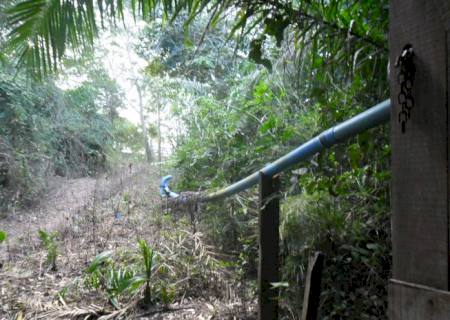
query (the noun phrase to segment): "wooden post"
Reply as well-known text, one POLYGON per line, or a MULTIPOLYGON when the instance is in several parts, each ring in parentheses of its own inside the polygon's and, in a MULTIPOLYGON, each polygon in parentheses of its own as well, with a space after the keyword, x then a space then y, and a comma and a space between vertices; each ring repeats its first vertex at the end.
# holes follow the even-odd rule
POLYGON ((450 30, 450 2, 446 0, 390 0, 390 78, 391 98, 393 106, 391 113, 392 165, 391 199, 392 209, 393 279, 390 284, 389 293, 389 314, 391 320, 413 320, 450 319, 450 309, 445 301, 450 301, 449 291, 449 200, 449 118, 448 105, 450 52, 448 35, 450 30), (399 120, 400 105, 399 100, 400 86, 397 79, 398 71, 395 65, 403 47, 408 44, 412 45, 415 54, 414 61, 416 71, 412 92, 414 104, 403 134, 399 120))
POLYGON ((322 274, 324 263, 324 254, 320 252, 316 252, 309 260, 307 273, 306 282, 304 293, 302 315, 302 320, 317 320, 318 313, 320 301, 321 287, 322 274))
POLYGON ((278 176, 272 177, 266 175, 260 172, 260 194, 259 227, 259 257, 258 280, 258 320, 274 320, 278 319, 278 290, 272 288, 270 283, 279 282, 279 197, 280 181, 278 176))

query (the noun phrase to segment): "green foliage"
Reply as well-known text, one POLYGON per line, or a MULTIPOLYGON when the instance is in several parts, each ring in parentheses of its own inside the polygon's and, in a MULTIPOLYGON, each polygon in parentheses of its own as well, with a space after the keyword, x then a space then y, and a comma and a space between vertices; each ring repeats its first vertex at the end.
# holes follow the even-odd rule
POLYGON ((113 146, 112 147, 115 152, 109 154, 110 158, 125 151, 125 150, 129 152, 130 156, 136 158, 136 160, 140 160, 143 157, 140 153, 143 147, 142 143, 143 139, 143 133, 139 130, 137 126, 126 119, 122 118, 116 118, 112 123, 113 146))
POLYGON ((98 268, 104 264, 105 264, 110 261, 113 252, 109 250, 110 251, 105 251, 97 255, 93 260, 85 272, 90 274, 93 273, 98 270, 98 268))
MULTIPOLYGON (((167 74, 174 80, 183 81, 182 85, 183 89, 188 88, 186 81, 192 81, 189 93, 193 91, 204 91, 199 88, 199 83, 206 83, 216 89, 225 90, 223 81, 217 81, 227 74, 231 74, 235 70, 231 67, 235 62, 236 57, 233 47, 237 44, 231 40, 226 40, 228 29, 225 25, 209 30, 206 37, 205 25, 209 20, 207 15, 199 14, 196 21, 191 22, 187 27, 182 16, 174 19, 170 25, 162 25, 156 21, 150 22, 141 32, 136 50, 148 63, 145 72, 147 76, 153 79, 164 79, 167 74), (186 39, 199 45, 187 44, 186 39)), ((172 91, 170 97, 176 99, 179 91, 172 91)), ((165 92, 159 88, 152 88, 159 92, 165 92)))
MULTIPOLYGON (((134 16, 138 14, 145 19, 153 18, 157 12, 161 12, 166 21, 169 17, 175 18, 183 9, 188 15, 186 25, 208 6, 208 2, 186 0, 174 2, 170 0, 153 1, 141 0, 102 0, 98 1, 86 0, 81 3, 74 0, 67 0, 62 3, 58 0, 39 0, 35 1, 23 0, 15 3, 6 10, 7 24, 10 31, 6 48, 11 56, 16 56, 18 65, 26 65, 29 71, 39 78, 58 70, 61 62, 68 49, 76 50, 82 48, 89 48, 93 45, 99 29, 97 16, 100 17, 101 27, 104 27, 104 19, 108 18, 110 23, 115 24, 117 19, 124 21, 125 4, 128 4, 134 16)), ((213 6, 218 7, 219 3, 213 6)))
MULTIPOLYGON (((332 195, 329 190, 335 187, 332 180, 312 188, 311 193, 307 192, 291 197, 283 204, 281 229, 283 248, 283 279, 291 284, 289 288, 284 290, 282 296, 293 304, 295 300, 287 297, 297 297, 301 302, 302 292, 294 288, 304 288, 308 257, 318 250, 324 252, 327 257, 323 283, 323 289, 321 309, 323 314, 330 318, 350 318, 377 319, 384 318, 387 305, 387 291, 386 283, 390 275, 390 241, 389 216, 386 212, 388 199, 386 188, 388 183, 387 176, 380 179, 368 176, 369 172, 365 171, 360 173, 352 172, 352 179, 358 179, 360 186, 341 177, 339 183, 346 181, 348 190, 341 189, 337 195, 332 195), (382 184, 371 190, 374 186, 373 182, 382 184)), ((313 177, 306 177, 301 181, 305 183, 313 177)))
MULTIPOLYGON (((272 47, 267 42, 267 36, 272 37, 279 48, 289 29, 295 30, 295 37, 299 40, 298 44, 313 41, 318 44, 324 41, 338 49, 348 42, 366 44, 377 50, 387 50, 385 32, 387 24, 387 1, 375 5, 370 1, 363 2, 334 0, 327 2, 317 0, 311 1, 292 1, 288 2, 279 0, 268 3, 257 1, 227 1, 213 0, 207 1, 195 0, 174 1, 168 0, 153 1, 139 0, 128 1, 135 19, 137 13, 147 20, 155 18, 160 11, 164 21, 174 22, 178 16, 184 16, 184 43, 188 48, 192 43, 188 27, 205 12, 210 12, 200 43, 204 40, 206 32, 215 27, 220 26, 220 22, 232 20, 234 25, 230 29, 229 39, 236 37, 239 41, 252 34, 250 46, 250 57, 256 62, 271 68, 270 58, 262 58, 266 47, 272 47)), ((10 32, 7 48, 17 56, 20 64, 24 64, 38 76, 57 70, 58 64, 65 55, 67 48, 75 49, 92 46, 98 30, 96 15, 100 16, 101 26, 104 27, 104 18, 108 17, 110 22, 115 23, 117 18, 123 20, 126 2, 122 0, 107 1, 103 0, 94 5, 95 0, 88 0, 80 4, 73 0, 65 1, 63 6, 59 0, 40 0, 38 1, 19 1, 7 10, 7 19, 10 32)), ((324 56, 318 46, 318 61, 323 60, 324 56)))
MULTIPOLYGON (((19 1, 7 10, 8 22, 11 29, 8 41, 8 49, 18 57, 18 64, 25 64, 39 77, 57 70, 67 48, 90 47, 98 33, 96 14, 100 14, 102 26, 104 16, 107 15, 112 18, 123 17, 123 1, 98 1, 96 6, 94 0, 90 0, 79 3, 75 1, 44 0, 36 1, 19 1)), ((141 0, 142 8, 148 7, 149 2, 141 0)), ((147 11, 143 11, 147 16, 147 11)))
MULTIPOLYGON (((50 125, 47 120, 48 110, 53 105, 50 98, 47 105, 33 91, 28 89, 24 83, 19 81, 14 81, 12 76, 0 69, 0 169, 0 207, 5 207, 7 202, 17 202, 28 203, 37 196, 42 187, 42 182, 40 178, 45 170, 47 158, 41 158, 37 152, 47 147, 45 136, 50 125)), ((48 88, 37 88, 43 97, 52 89, 48 88)))
POLYGON ((102 252, 94 258, 90 265, 86 270, 85 285, 90 288, 105 290, 109 302, 116 308, 120 308, 119 297, 127 294, 131 294, 135 292, 145 285, 144 294, 144 302, 149 305, 152 301, 151 289, 152 273, 156 267, 155 253, 149 246, 145 240, 138 240, 139 252, 139 259, 135 259, 125 266, 121 263, 113 259, 113 251, 108 251, 102 252))
POLYGON ((5 231, 1 230, 0 231, 0 243, 4 242, 7 238, 7 233, 5 231))
POLYGON ((108 300, 115 308, 120 309, 120 303, 119 298, 126 293, 136 290, 133 284, 135 281, 135 270, 130 267, 117 266, 112 259, 112 251, 105 251, 95 257, 85 272, 86 274, 84 282, 85 286, 89 288, 105 290, 108 300))
POLYGON ((145 283, 144 299, 147 304, 151 303, 152 296, 151 295, 151 289, 150 284, 153 268, 154 270, 154 252, 149 246, 146 240, 142 239, 138 241, 141 255, 143 260, 144 274, 145 277, 143 279, 145 283))
POLYGON ((56 262, 58 254, 58 246, 57 244, 58 232, 47 232, 43 230, 39 230, 38 233, 39 237, 42 242, 43 245, 47 251, 47 263, 50 269, 50 270, 55 271, 57 270, 56 262))
POLYGON ((63 91, 50 80, 39 84, 29 82, 20 74, 15 76, 7 68, 0 68, 0 208, 7 208, 11 206, 29 205, 36 201, 46 186, 45 177, 52 175, 67 176, 71 177, 93 175, 106 169, 108 159, 118 158, 122 151, 128 147, 133 152, 138 152, 141 135, 134 124, 118 116, 118 110, 122 105, 122 96, 116 84, 103 72, 97 66, 94 78, 89 77, 77 87, 63 91))
POLYGON ((263 65, 270 71, 272 71, 272 64, 270 60, 262 57, 263 53, 262 47, 265 36, 261 38, 255 39, 251 41, 250 45, 249 58, 253 60, 255 62, 259 64, 263 65))
MULTIPOLYGON (((276 2, 271 6, 252 1, 243 13, 243 43, 249 46, 253 60, 260 64, 272 65, 272 73, 248 61, 229 66, 234 72, 216 80, 227 85, 227 91, 219 93, 218 86, 206 96, 197 97, 194 105, 178 114, 187 130, 174 157, 179 176, 177 190, 191 190, 219 188, 244 177, 326 129, 385 99, 388 95, 386 42, 387 18, 385 1, 376 5, 357 2, 332 1, 328 3, 313 1, 287 4, 276 2), (245 38, 247 28, 254 28, 253 37, 245 38), (275 44, 269 36, 275 37, 275 44)), ((284 173, 282 177, 285 192, 282 216, 283 285, 280 289, 283 309, 299 310, 308 258, 317 249, 327 254, 321 310, 324 319, 385 319, 387 304, 387 283, 391 269, 389 215, 388 162, 390 151, 387 128, 382 127, 362 134, 284 173)), ((257 198, 253 190, 221 205, 207 205, 200 227, 214 243, 221 245, 223 250, 241 252, 237 263, 243 278, 256 277, 257 233, 257 198)))

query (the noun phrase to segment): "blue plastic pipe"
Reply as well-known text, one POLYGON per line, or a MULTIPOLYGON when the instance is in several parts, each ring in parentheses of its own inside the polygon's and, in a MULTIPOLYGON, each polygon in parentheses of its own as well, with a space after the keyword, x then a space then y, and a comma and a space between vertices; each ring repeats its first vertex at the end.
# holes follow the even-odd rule
POLYGON ((173 178, 172 175, 167 175, 162 178, 160 184, 160 193, 161 197, 165 197, 176 198, 179 196, 177 193, 171 191, 168 185, 169 185, 170 180, 173 178))
POLYGON ((231 196, 247 189, 255 185, 259 182, 259 173, 261 172, 269 176, 275 175, 283 171, 289 167, 299 162, 310 158, 321 151, 369 129, 380 125, 389 121, 391 103, 389 99, 374 106, 350 119, 323 132, 272 163, 267 165, 260 170, 233 184, 223 189, 206 195, 200 198, 201 201, 212 201, 222 199, 231 196))

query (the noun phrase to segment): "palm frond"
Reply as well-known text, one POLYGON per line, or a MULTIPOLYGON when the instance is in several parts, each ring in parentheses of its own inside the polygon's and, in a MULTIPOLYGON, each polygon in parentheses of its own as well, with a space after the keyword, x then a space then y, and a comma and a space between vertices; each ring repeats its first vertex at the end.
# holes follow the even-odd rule
MULTIPOLYGON (((8 36, 7 47, 8 54, 13 55, 15 62, 20 66, 24 65, 38 77, 57 71, 59 64, 69 46, 72 49, 85 48, 93 45, 94 40, 98 33, 98 23, 96 17, 99 17, 102 27, 104 18, 123 19, 124 5, 123 0, 25 0, 19 2, 10 8, 6 10, 8 24, 10 31, 8 36)), ((141 7, 146 9, 142 12, 146 14, 154 7, 155 1, 147 0, 138 0, 141 7)))
POLYGON ((92 0, 75 1, 71 0, 26 0, 19 3, 7 10, 8 24, 11 29, 8 36, 7 48, 10 53, 14 53, 15 59, 18 65, 25 65, 39 76, 53 72, 58 69, 58 63, 65 54, 67 45, 75 48, 91 45, 97 33, 97 28, 95 20, 95 14, 92 0))
MULTIPOLYGON (((10 31, 6 45, 7 53, 13 57, 18 66, 24 66, 38 78, 57 71, 60 63, 68 48, 75 50, 92 46, 99 30, 99 24, 103 28, 105 19, 114 20, 118 19, 123 20, 125 7, 128 3, 134 16, 139 15, 145 19, 152 18, 157 10, 161 10, 165 17, 174 19, 181 11, 186 11, 188 18, 187 24, 193 20, 208 4, 217 5, 223 0, 130 0, 126 2, 122 0, 22 0, 6 10, 7 22, 10 31)), ((230 1, 225 1, 228 5, 230 1)))

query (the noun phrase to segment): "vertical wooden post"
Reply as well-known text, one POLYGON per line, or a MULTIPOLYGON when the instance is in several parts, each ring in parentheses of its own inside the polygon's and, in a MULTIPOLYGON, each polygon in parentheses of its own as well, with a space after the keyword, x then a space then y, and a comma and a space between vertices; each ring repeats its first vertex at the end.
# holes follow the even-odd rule
POLYGON ((446 0, 390 0, 390 82, 392 107, 391 116, 392 165, 391 201, 392 209, 393 278, 389 289, 389 315, 392 320, 413 320, 450 319, 448 303, 450 299, 449 291, 449 213, 450 193, 449 156, 448 67, 450 61, 448 39, 450 28, 450 2, 446 0), (399 121, 399 113, 401 109, 399 102, 400 85, 397 78, 398 70, 395 65, 403 47, 408 44, 412 45, 415 54, 414 61, 416 72, 412 92, 414 104, 403 134, 399 121))
POLYGON ((324 254, 320 252, 316 252, 309 260, 305 287, 304 294, 302 314, 302 320, 317 320, 318 313, 320 301, 321 287, 322 274, 324 263, 324 254))
POLYGON ((278 290, 271 288, 271 283, 275 282, 279 282, 279 197, 280 181, 278 176, 272 177, 266 175, 261 172, 260 175, 259 232, 259 257, 258 280, 258 320, 274 320, 278 319, 278 290))

